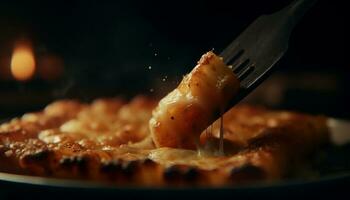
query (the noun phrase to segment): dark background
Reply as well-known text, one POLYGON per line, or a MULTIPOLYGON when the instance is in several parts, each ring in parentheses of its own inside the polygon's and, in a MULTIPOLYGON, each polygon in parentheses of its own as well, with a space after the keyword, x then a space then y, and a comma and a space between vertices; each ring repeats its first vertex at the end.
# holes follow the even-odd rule
MULTIPOLYGON (((211 49, 218 53, 258 16, 276 11, 291 2, 290 0, 247 0, 185 1, 176 1, 6 1, 0 1, 0 59, 10 57, 15 41, 22 38, 32 41, 36 55, 51 53, 59 56, 64 62, 64 74, 59 80, 48 82, 39 78, 23 83, 12 80, 0 80, 0 89, 2 96, 0 103, 1 117, 37 109, 53 100, 61 98, 76 98, 87 100, 101 96, 114 96, 119 95, 132 96, 139 93, 150 95, 161 96, 175 86, 185 73, 191 70, 201 55, 211 49)), ((349 65, 345 51, 345 30, 348 23, 346 1, 332 1, 320 0, 307 14, 293 32, 290 42, 289 50, 279 64, 279 68, 275 74, 247 99, 249 101, 277 108, 291 109, 346 118, 350 117, 348 86, 349 65)))

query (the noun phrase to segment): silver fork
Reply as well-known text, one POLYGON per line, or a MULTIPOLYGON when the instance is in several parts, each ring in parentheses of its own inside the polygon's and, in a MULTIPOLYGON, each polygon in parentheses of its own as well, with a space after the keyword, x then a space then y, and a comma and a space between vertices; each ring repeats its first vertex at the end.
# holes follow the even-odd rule
POLYGON ((227 65, 231 65, 234 72, 240 81, 240 90, 238 94, 232 101, 232 105, 236 104, 262 82, 270 73, 272 68, 288 49, 288 45, 290 34, 297 23, 307 11, 318 0, 295 0, 288 6, 270 15, 263 15, 258 18, 220 54, 227 65))

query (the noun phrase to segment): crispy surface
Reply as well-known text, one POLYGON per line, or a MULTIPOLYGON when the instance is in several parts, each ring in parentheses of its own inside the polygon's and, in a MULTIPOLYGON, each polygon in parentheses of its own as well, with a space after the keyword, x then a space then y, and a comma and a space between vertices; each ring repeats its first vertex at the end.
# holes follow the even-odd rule
POLYGON ((244 105, 237 106, 224 115, 225 156, 216 156, 214 150, 218 148, 218 136, 219 126, 218 122, 201 134, 201 151, 169 148, 156 148, 150 136, 148 124, 152 111, 158 101, 143 97, 137 97, 128 102, 118 99, 101 99, 88 104, 67 100, 55 102, 49 105, 41 112, 26 114, 0 126, 0 165, 1 171, 51 177, 105 181, 120 184, 147 185, 178 185, 189 184, 218 186, 260 180, 278 180, 285 177, 297 167, 304 159, 328 140, 328 133, 324 117, 312 116, 297 113, 277 111, 269 111, 262 108, 244 105))

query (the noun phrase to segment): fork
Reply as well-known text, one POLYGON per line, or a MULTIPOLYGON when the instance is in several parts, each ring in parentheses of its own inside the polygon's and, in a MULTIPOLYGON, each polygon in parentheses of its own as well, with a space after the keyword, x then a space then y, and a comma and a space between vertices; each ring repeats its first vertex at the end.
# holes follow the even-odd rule
POLYGON ((288 49, 289 38, 294 27, 303 16, 314 4, 318 0, 294 0, 291 4, 280 10, 270 15, 263 15, 258 18, 225 49, 224 49, 220 55, 226 64, 232 67, 233 71, 237 76, 240 81, 240 89, 238 93, 232 101, 232 105, 237 103, 246 96, 264 80, 266 79, 271 72, 273 67, 278 62, 288 49))

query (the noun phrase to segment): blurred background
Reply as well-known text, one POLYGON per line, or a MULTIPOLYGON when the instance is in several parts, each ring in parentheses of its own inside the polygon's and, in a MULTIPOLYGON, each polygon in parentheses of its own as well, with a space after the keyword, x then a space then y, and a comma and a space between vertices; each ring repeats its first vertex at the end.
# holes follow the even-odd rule
MULTIPOLYGON (((161 96, 170 91, 181 79, 183 75, 192 69, 202 54, 213 49, 217 54, 227 45, 255 19, 260 15, 274 12, 290 3, 290 0, 257 0, 149 1, 11 1, 1 0, 0 8, 0 119, 39 109, 54 100, 64 98, 76 98, 87 101, 97 97, 114 96, 132 97, 137 94, 144 94, 152 96, 161 96)), ((334 1, 320 0, 298 25, 292 35, 288 52, 281 61, 275 73, 244 101, 265 105, 274 108, 289 109, 350 119, 350 111, 348 90, 350 66, 346 61, 345 46, 345 31, 348 21, 346 1, 334 1)))

